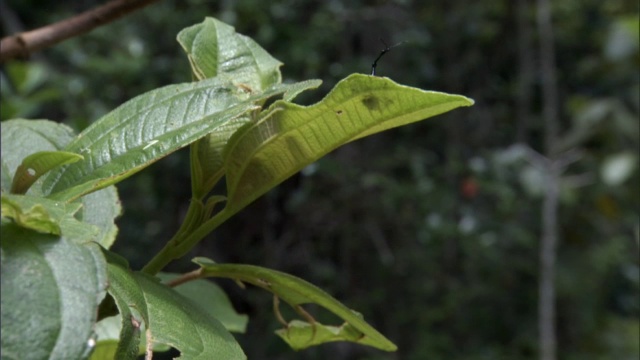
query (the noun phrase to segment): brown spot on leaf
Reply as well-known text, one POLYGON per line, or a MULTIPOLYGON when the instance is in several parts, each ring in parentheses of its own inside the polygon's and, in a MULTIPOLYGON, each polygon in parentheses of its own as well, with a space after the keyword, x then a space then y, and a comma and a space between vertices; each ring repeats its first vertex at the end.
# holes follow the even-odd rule
POLYGON ((369 109, 370 111, 377 110, 378 110, 379 106, 380 106, 379 101, 380 100, 376 97, 371 95, 366 95, 362 100, 363 105, 369 109))

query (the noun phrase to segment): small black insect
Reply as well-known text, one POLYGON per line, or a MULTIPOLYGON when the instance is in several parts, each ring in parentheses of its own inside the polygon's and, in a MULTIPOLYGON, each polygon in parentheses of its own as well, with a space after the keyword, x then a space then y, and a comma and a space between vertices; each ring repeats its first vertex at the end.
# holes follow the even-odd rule
POLYGON ((377 65, 377 63, 383 55, 392 49, 404 43, 404 41, 398 43, 392 46, 388 46, 381 38, 380 40, 383 44, 385 47, 374 61, 372 64, 372 68, 371 73, 372 76, 375 76, 375 72, 377 65))

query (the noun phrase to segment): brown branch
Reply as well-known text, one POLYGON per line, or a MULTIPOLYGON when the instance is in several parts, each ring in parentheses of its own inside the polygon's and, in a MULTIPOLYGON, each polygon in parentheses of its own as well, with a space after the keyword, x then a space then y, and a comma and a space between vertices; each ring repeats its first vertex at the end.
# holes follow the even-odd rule
POLYGON ((195 280, 202 278, 202 268, 198 269, 182 275, 167 282, 166 285, 170 287, 176 287, 187 282, 195 280))
POLYGON ((106 4, 68 19, 33 30, 5 37, 0 42, 0 63, 10 59, 19 58, 27 58, 29 54, 57 43, 69 38, 88 32, 99 26, 113 21, 135 10, 148 5, 159 0, 113 0, 106 4))

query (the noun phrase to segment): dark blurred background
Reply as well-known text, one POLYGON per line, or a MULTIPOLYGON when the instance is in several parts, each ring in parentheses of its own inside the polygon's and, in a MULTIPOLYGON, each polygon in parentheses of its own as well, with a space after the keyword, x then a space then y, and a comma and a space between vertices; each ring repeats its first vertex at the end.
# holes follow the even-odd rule
MULTIPOLYGON (((33 55, 28 61, 2 64, 1 118, 43 118, 64 122, 79 131, 126 100, 159 86, 192 80, 188 61, 175 39, 178 32, 210 15, 235 26, 237 31, 251 37, 281 62, 284 81, 323 79, 322 88, 301 95, 298 102, 308 105, 322 98, 339 80, 354 72, 367 73, 384 45, 405 42, 381 58, 376 73, 410 86, 465 95, 477 101, 474 106, 357 141, 331 153, 252 204, 200 244, 192 255, 211 257, 219 262, 240 262, 270 267, 304 277, 363 314, 367 320, 399 346, 398 353, 389 354, 353 344, 330 344, 295 353, 271 332, 277 328, 269 294, 255 289, 240 290, 234 283, 221 282, 239 311, 250 314, 248 333, 236 336, 251 359, 538 359, 538 292, 545 172, 528 157, 531 149, 546 154, 543 108, 540 34, 536 18, 538 3, 530 0, 507 1, 243 0, 164 0, 113 23, 33 55)), ((640 204, 638 160, 640 139, 639 5, 637 0, 551 0, 554 50, 557 73, 558 133, 554 146, 581 154, 559 177, 558 236, 556 269, 558 358, 562 359, 638 359, 640 324, 639 220, 640 204)), ((134 268, 141 268, 178 228, 190 200, 188 154, 183 149, 118 185, 124 209, 115 250, 128 258, 134 268)), ((95 7, 105 1, 87 0, 68 2, 25 0, 2 0, 3 35, 36 28, 95 7)), ((171 264, 169 271, 186 271, 193 268, 188 258, 171 264)), ((316 307, 308 309, 323 319, 316 307)))

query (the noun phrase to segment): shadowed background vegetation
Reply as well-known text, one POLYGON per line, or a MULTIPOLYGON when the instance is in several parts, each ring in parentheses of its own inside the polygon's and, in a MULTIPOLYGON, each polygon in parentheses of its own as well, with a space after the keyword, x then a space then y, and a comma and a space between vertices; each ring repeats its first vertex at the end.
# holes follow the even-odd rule
MULTIPOLYGON (((353 344, 330 344, 295 354, 271 332, 277 327, 268 293, 223 282, 237 309, 250 315, 248 333, 237 337, 250 359, 537 359, 539 249, 544 173, 526 158, 530 148, 543 152, 544 122, 541 110, 539 42, 534 1, 290 0, 188 1, 164 0, 104 27, 33 55, 28 61, 2 64, 1 120, 18 117, 44 118, 67 123, 78 131, 128 99, 162 85, 191 81, 189 63, 175 39, 181 29, 213 16, 236 27, 237 31, 249 36, 286 65, 282 68, 284 80, 323 79, 322 88, 301 95, 298 102, 308 105, 322 98, 340 79, 354 72, 367 73, 384 45, 405 42, 381 58, 376 73, 407 85, 473 97, 475 105, 420 123, 367 138, 341 148, 301 172, 241 212, 192 253, 222 262, 240 262, 270 267, 295 274, 323 288, 349 306, 362 312, 367 320, 399 346, 399 353, 387 354, 353 344)), ((558 347, 560 359, 637 359, 639 354, 640 275, 639 248, 640 178, 638 170, 640 94, 638 1, 565 0, 552 2, 557 72, 560 135, 556 147, 582 151, 579 160, 568 166, 561 180, 556 278, 558 347)), ((113 249, 128 258, 134 268, 141 268, 177 229, 187 208, 190 195, 188 152, 183 149, 118 186, 125 211, 118 223, 121 232, 113 249)), ((3 35, 42 26, 99 5, 101 1, 54 2, 3 0, 3 35)), ((170 266, 170 271, 186 271, 194 268, 187 258, 170 266)))

